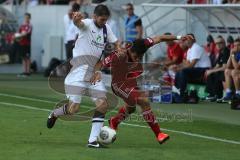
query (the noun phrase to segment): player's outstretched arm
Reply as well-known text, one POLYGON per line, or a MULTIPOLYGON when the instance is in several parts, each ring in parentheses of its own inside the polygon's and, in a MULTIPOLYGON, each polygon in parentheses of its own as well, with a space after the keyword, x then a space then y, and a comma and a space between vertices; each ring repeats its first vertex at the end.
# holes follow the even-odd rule
POLYGON ((83 17, 82 13, 78 12, 73 12, 73 19, 74 25, 78 27, 80 29, 84 27, 84 22, 82 21, 83 17))
POLYGON ((159 35, 161 36, 157 36, 150 38, 154 41, 153 42, 154 45, 159 43, 162 42, 170 41, 175 40, 179 40, 192 39, 193 37, 189 35, 183 36, 168 35, 159 35))
POLYGON ((97 82, 101 80, 101 71, 102 67, 110 67, 112 62, 113 56, 118 52, 114 52, 112 53, 106 57, 102 60, 99 61, 99 63, 98 61, 94 67, 94 72, 90 80, 91 83, 94 84, 97 82))
POLYGON ((153 43, 154 45, 159 43, 162 42, 168 41, 177 40, 177 37, 173 35, 158 35, 160 36, 156 36, 151 38, 153 41, 153 43))

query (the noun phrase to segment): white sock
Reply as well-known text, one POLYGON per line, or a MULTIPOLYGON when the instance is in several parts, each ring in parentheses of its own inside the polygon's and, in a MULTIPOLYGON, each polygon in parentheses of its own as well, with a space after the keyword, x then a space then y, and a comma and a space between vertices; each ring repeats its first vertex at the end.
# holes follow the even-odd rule
POLYGON ((230 93, 231 91, 231 89, 227 88, 226 91, 226 93, 230 93))
POLYGON ((65 108, 66 110, 66 106, 64 104, 64 106, 54 109, 53 114, 54 112, 54 115, 58 117, 59 116, 67 114, 66 113, 65 108))
POLYGON ((239 94, 240 96, 240 90, 236 90, 236 94, 239 94))
POLYGON ((104 122, 104 118, 93 118, 92 121, 92 127, 88 142, 91 143, 97 140, 97 138, 100 133, 100 131, 102 127, 104 122))

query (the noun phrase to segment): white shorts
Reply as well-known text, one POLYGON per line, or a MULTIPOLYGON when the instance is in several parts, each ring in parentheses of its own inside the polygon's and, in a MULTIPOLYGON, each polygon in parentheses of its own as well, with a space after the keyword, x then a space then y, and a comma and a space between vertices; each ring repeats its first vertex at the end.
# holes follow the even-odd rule
POLYGON ((86 96, 91 97, 93 101, 95 101, 100 98, 106 98, 106 89, 102 81, 98 82, 94 85, 89 82, 90 79, 92 75, 92 72, 88 70, 88 66, 87 68, 86 64, 75 69, 69 73, 65 79, 65 83, 64 81, 65 87, 65 91, 67 98, 71 101, 75 103, 80 103, 82 98, 82 96, 86 96))

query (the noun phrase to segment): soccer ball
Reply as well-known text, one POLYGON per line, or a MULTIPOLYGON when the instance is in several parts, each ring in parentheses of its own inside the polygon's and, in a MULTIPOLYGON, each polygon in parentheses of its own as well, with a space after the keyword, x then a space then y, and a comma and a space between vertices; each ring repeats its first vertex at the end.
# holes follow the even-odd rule
POLYGON ((98 142, 104 145, 108 145, 112 143, 116 140, 116 131, 107 126, 103 126, 101 129, 100 133, 98 137, 98 142))

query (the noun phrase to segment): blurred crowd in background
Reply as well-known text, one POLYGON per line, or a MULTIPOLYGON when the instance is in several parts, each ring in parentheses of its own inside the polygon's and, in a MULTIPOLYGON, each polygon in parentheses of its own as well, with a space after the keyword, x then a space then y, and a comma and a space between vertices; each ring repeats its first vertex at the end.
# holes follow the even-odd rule
MULTIPOLYGON (((31 6, 40 5, 64 5, 68 4, 70 0, 0 0, 0 3, 7 4, 27 4, 31 6)), ((181 3, 182 4, 216 4, 235 4, 240 3, 240 0, 182 0, 181 3)), ((81 5, 84 4, 88 4, 92 2, 92 0, 76 0, 77 3, 81 5)), ((168 3, 172 3, 170 0, 168 3)), ((99 0, 95 0, 96 2, 99 0)), ((162 3, 166 3, 165 1, 162 3)), ((101 0, 98 1, 101 2, 101 0)))
MULTIPOLYGON (((205 99, 212 101, 225 102, 230 101, 233 95, 240 98, 240 38, 234 39, 230 34, 226 39, 221 35, 214 37, 211 35, 206 36, 206 45, 202 46, 198 44, 198 41, 193 34, 189 34, 194 37, 193 40, 167 42, 166 58, 154 61, 158 64, 164 67, 163 80, 177 89, 181 98, 181 103, 184 99, 188 83, 204 84, 206 87, 206 91, 209 95, 205 99), (222 94, 224 90, 226 94, 222 94)), ((27 3, 30 5, 47 4, 69 4, 70 8, 68 13, 63 18, 65 33, 64 40, 66 52, 66 60, 71 59, 72 57, 72 50, 78 33, 76 27, 73 23, 72 16, 73 12, 79 11, 82 5, 90 4, 90 1, 82 0, 72 0, 68 1, 62 0, 19 0, 18 4, 27 3)), ((133 4, 129 3, 125 5, 126 17, 124 22, 125 30, 125 41, 132 41, 143 38, 143 27, 141 19, 134 12, 133 4)), ((31 37, 31 30, 27 30, 23 32, 26 37, 19 41, 16 41, 16 34, 7 36, 5 42, 9 43, 14 56, 14 52, 18 51, 22 44, 30 45, 31 37)), ((107 22, 113 31, 117 36, 119 28, 116 24, 113 19, 110 18, 107 22)), ((215 4, 230 3, 237 3, 240 1, 234 0, 214 0, 210 2, 215 4)), ((27 66, 24 58, 23 60, 24 70, 23 75, 28 76, 30 75, 30 66, 27 60, 27 66)), ((18 31, 21 35, 21 27, 29 24, 31 29, 30 21, 31 15, 29 19, 23 22, 18 31)), ((210 1, 198 0, 190 0, 185 3, 207 3, 210 1)), ((84 18, 92 18, 85 11, 84 18)), ((16 3, 16 1, 8 1, 3 2, 6 3, 16 3)), ((164 33, 168 35, 172 33, 164 33)), ((30 55, 26 57, 30 59, 30 55)), ((152 67, 159 67, 157 65, 152 67)))

